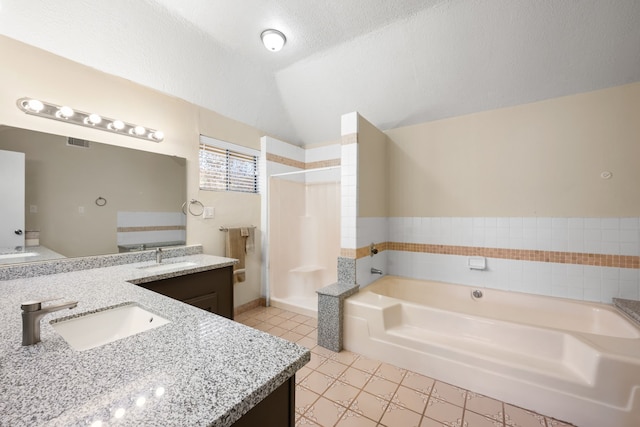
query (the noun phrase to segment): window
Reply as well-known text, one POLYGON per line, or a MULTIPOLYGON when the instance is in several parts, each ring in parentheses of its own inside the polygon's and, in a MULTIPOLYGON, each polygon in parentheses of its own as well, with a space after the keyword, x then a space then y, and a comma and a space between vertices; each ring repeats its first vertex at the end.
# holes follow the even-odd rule
POLYGON ((259 193, 258 178, 258 171, 259 151, 204 136, 200 136, 199 162, 200 174, 200 190, 229 191, 255 193, 259 193))

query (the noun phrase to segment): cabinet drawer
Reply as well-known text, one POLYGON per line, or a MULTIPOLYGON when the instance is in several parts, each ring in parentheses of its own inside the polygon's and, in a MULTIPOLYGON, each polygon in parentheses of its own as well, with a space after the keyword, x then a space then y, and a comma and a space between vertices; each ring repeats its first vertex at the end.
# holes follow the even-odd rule
POLYGON ((182 301, 185 303, 202 309, 214 313, 218 313, 218 300, 217 293, 210 293, 212 294, 205 295, 198 297, 182 301))

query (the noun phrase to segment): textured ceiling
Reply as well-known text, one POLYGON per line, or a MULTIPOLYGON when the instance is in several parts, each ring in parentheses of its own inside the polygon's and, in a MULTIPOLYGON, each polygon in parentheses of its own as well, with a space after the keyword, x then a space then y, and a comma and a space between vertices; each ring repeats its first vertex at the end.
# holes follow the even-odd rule
POLYGON ((320 0, 109 0, 0 0, 0 33, 111 74, 117 75, 210 109, 263 130, 283 140, 302 145, 335 140, 340 136, 340 115, 357 110, 377 126, 384 129, 640 81, 640 0, 320 0), (269 52, 260 44, 259 33, 266 28, 277 28, 287 35, 288 43, 280 53, 269 52))

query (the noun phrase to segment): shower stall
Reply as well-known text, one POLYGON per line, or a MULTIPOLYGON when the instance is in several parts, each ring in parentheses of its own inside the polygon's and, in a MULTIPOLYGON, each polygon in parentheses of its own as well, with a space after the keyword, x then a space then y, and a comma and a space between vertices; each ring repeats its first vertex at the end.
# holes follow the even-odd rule
POLYGON ((268 272, 268 297, 270 305, 315 317, 317 312, 317 289, 337 282, 337 259, 340 253, 340 167, 330 167, 273 175, 269 179, 268 225, 269 229, 268 272))

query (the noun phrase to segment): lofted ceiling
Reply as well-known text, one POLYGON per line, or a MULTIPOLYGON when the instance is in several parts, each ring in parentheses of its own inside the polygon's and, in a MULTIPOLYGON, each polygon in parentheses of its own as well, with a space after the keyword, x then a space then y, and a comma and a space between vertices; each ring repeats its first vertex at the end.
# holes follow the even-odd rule
POLYGON ((356 110, 381 129, 385 129, 640 81, 640 0, 151 0, 0 0, 0 33, 67 58, 188 101, 253 126, 283 140, 304 146, 338 139, 340 135, 340 115, 356 110), (259 35, 266 28, 275 28, 285 33, 288 40, 283 50, 275 54, 262 47, 259 35))

